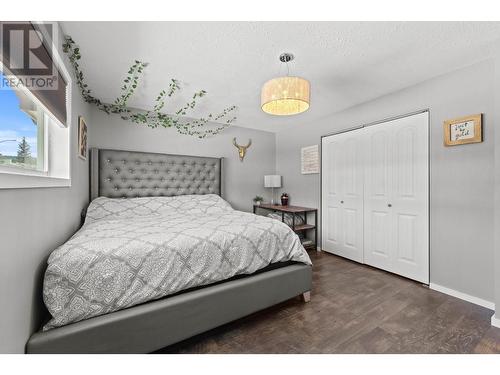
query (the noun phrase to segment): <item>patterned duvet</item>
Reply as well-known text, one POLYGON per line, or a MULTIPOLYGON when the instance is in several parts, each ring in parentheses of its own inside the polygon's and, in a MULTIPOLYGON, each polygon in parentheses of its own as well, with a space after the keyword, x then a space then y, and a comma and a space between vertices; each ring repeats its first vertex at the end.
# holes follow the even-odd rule
POLYGON ((187 195, 176 197, 156 197, 125 199, 96 198, 89 206, 84 226, 68 241, 50 255, 44 281, 43 294, 45 303, 53 318, 44 326, 45 330, 115 311, 156 299, 193 287, 210 284, 243 274, 250 274, 273 263, 287 261, 294 261, 312 264, 297 235, 286 225, 273 219, 233 210, 230 205, 217 195, 187 195))

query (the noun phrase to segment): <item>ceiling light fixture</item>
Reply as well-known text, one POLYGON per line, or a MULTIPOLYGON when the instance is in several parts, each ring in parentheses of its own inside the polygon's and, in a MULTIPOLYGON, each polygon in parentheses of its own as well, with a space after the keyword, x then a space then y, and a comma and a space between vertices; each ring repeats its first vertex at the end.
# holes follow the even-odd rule
POLYGON ((295 57, 290 53, 284 53, 279 56, 280 61, 286 64, 287 68, 287 76, 275 78, 268 81, 263 85, 261 93, 261 107, 264 112, 274 115, 293 115, 301 113, 309 109, 310 103, 310 83, 305 79, 293 76, 289 76, 289 71, 288 62, 292 61, 295 57))

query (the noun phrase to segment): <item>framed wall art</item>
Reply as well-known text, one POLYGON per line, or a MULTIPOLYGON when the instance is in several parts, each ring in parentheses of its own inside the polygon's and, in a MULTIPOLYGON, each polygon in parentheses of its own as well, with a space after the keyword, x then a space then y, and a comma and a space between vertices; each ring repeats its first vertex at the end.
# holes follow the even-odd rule
POLYGON ((309 146, 301 148, 301 174, 312 174, 319 173, 319 156, 318 145, 309 146))
POLYGON ((472 115, 445 121, 444 124, 444 146, 452 146, 473 143, 478 143, 483 141, 482 134, 482 114, 475 114, 477 115, 472 115))
POLYGON ((82 116, 79 116, 78 125, 78 155, 81 159, 86 160, 87 158, 87 125, 85 121, 82 116))

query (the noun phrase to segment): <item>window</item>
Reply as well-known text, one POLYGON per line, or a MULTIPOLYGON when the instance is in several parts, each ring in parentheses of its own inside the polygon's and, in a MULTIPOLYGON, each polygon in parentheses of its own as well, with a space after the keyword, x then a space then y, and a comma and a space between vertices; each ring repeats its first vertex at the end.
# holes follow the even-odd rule
MULTIPOLYGON (((6 84, 0 92, 0 167, 5 171, 13 171, 17 168, 18 172, 27 171, 35 171, 45 174, 47 171, 47 158, 45 154, 47 139, 47 125, 52 121, 46 111, 38 102, 28 90, 18 87, 11 87, 6 84)), ((0 79, 6 81, 5 77, 0 72, 0 79)))
POLYGON ((70 137, 68 117, 69 105, 66 99, 69 95, 69 77, 57 52, 50 54, 49 52, 55 45, 53 32, 47 34, 47 25, 36 25, 29 23, 6 23, 2 21, 0 26, 4 36, 2 41, 10 40, 10 46, 6 49, 2 47, 0 53, 0 188, 20 188, 70 186, 70 137), (30 66, 26 67, 21 54, 12 52, 18 47, 12 43, 17 39, 5 37, 6 32, 11 32, 15 35, 26 32, 39 38, 36 44, 39 61, 48 66, 53 64, 52 76, 30 75, 30 66), (47 86, 35 87, 31 82, 42 81, 45 76, 59 83, 51 88, 47 86), (42 44, 42 39, 50 42, 42 44))

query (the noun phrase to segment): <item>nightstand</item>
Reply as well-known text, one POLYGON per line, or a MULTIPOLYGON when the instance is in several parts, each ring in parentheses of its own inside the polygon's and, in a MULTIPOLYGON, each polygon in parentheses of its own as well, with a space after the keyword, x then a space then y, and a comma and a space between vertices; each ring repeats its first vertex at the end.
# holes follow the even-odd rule
POLYGON ((282 221, 284 222, 285 213, 292 214, 292 230, 297 233, 301 232, 305 232, 310 230, 314 230, 314 243, 308 244, 304 244, 304 248, 310 248, 317 249, 317 229, 318 217, 316 208, 312 208, 296 206, 287 206, 268 204, 262 204, 258 205, 254 204, 253 207, 253 213, 255 214, 258 208, 275 212, 280 212, 282 217, 282 221), (314 225, 307 223, 307 217, 309 213, 314 213, 314 225), (296 219, 296 215, 300 215, 304 218, 304 223, 299 225, 295 225, 296 219))

